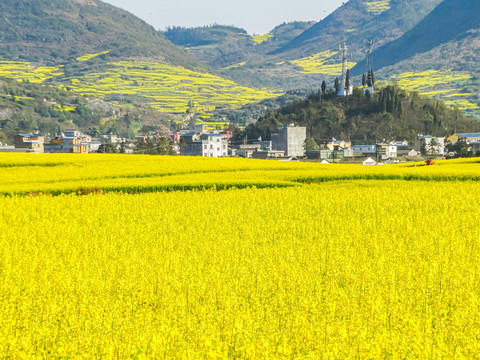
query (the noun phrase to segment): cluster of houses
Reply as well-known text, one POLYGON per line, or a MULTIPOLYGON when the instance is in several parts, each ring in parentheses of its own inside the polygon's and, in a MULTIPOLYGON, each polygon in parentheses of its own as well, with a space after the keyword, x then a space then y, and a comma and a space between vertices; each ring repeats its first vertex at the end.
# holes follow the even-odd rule
MULTIPOLYGON (((218 131, 208 130, 202 125, 195 125, 190 129, 169 133, 167 139, 176 154, 188 156, 217 157, 224 157, 233 156, 258 159, 281 159, 285 160, 302 158, 325 163, 357 163, 366 165, 387 164, 402 162, 421 161, 428 157, 442 157, 450 155, 446 149, 446 144, 456 144, 462 141, 472 154, 480 153, 480 133, 464 133, 451 135, 447 138, 419 135, 412 145, 406 142, 385 142, 373 144, 355 145, 348 141, 331 139, 313 149, 305 149, 307 136, 305 127, 292 125, 279 127, 272 136, 270 142, 260 139, 237 144, 232 142, 232 131, 226 130, 218 131)), ((0 146, 0 152, 70 153, 82 153, 97 152, 101 144, 110 143, 117 147, 123 144, 125 153, 133 153, 134 144, 160 141, 160 135, 140 136, 130 141, 118 138, 114 135, 104 135, 99 138, 95 139, 76 130, 69 130, 60 136, 52 138, 46 143, 44 137, 37 134, 19 134, 14 137, 14 146, 0 146)))

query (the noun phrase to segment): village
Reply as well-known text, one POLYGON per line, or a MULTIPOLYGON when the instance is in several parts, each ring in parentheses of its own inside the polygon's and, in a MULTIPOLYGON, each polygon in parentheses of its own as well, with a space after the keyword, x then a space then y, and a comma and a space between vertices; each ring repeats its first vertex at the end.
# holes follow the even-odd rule
POLYGON ((15 136, 13 145, 0 144, 0 152, 21 153, 72 153, 77 154, 100 153, 147 154, 195 156, 218 158, 223 157, 234 157, 286 161, 298 160, 320 162, 325 164, 338 163, 373 165, 380 165, 409 162, 417 162, 435 159, 472 156, 480 154, 480 133, 460 133, 445 137, 437 137, 426 135, 419 135, 415 141, 386 141, 354 145, 349 141, 332 138, 324 141, 313 147, 309 145, 306 128, 293 125, 278 127, 277 132, 272 134, 271 140, 265 141, 260 138, 239 143, 232 141, 232 130, 209 130, 203 125, 193 125, 190 129, 160 134, 138 136, 134 139, 126 139, 110 134, 94 138, 77 130, 69 130, 49 140, 38 134, 19 134, 15 136))

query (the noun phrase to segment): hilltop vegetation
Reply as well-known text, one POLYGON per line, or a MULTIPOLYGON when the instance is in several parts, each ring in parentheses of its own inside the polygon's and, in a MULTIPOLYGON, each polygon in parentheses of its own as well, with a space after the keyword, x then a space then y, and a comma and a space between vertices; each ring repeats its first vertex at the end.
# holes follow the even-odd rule
POLYGON ((307 128, 307 135, 320 143, 333 137, 358 142, 374 142, 378 140, 414 140, 418 134, 426 134, 440 136, 445 136, 456 132, 480 130, 480 123, 464 115, 458 110, 453 110, 442 103, 432 99, 421 97, 416 93, 410 93, 388 85, 373 96, 364 95, 360 90, 356 89, 353 96, 338 98, 332 90, 324 95, 320 93, 313 95, 302 101, 297 101, 263 117, 255 124, 249 125, 244 132, 237 134, 237 139, 242 139, 246 136, 250 139, 255 139, 261 136, 265 139, 270 139, 270 135, 280 125, 296 124, 307 128))

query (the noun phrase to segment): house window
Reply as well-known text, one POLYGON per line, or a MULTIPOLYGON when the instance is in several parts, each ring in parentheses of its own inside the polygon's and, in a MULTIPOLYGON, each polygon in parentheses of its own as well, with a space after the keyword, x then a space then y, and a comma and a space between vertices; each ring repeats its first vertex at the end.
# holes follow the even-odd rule
POLYGON ((217 139, 217 142, 220 142, 220 139, 217 139))
POLYGON ((213 150, 213 145, 210 145, 210 149, 213 150))
POLYGON ((223 149, 226 149, 226 145, 224 143, 223 145, 223 149))
POLYGON ((220 147, 217 147, 217 151, 220 152, 220 147))
POLYGON ((206 151, 207 149, 207 145, 205 143, 204 148, 206 151))

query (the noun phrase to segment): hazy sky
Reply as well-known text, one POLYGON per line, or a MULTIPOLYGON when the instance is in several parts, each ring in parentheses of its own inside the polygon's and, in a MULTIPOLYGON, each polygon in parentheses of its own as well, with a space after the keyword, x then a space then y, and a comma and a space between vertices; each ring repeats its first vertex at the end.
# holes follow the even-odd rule
POLYGON ((102 0, 108 3, 115 5, 136 15, 159 30, 163 30, 169 26, 183 26, 190 27, 208 25, 215 23, 226 25, 233 25, 245 29, 251 34, 265 34, 281 23, 299 20, 320 20, 337 8, 344 2, 349 0, 102 0))

